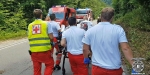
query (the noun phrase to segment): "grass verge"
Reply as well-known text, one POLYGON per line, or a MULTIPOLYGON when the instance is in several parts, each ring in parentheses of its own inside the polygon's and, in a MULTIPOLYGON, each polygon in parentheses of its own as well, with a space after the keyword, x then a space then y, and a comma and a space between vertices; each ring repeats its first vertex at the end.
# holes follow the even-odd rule
POLYGON ((1 31, 0 36, 0 41, 5 41, 9 39, 18 39, 22 38, 27 37, 27 31, 23 30, 21 30, 17 32, 11 32, 5 31, 1 31))

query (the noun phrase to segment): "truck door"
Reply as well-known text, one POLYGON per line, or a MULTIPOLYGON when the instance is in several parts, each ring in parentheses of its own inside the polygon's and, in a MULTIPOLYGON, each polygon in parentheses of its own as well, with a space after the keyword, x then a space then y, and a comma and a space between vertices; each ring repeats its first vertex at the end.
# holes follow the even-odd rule
POLYGON ((70 16, 70 10, 71 9, 67 8, 66 17, 65 15, 65 20, 69 20, 68 19, 70 16))

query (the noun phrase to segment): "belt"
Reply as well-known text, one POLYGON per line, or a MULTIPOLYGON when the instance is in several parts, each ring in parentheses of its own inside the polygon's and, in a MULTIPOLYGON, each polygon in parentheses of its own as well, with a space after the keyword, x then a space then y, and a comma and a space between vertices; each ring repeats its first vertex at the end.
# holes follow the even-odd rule
POLYGON ((102 69, 109 71, 122 69, 121 67, 118 69, 108 69, 97 66, 93 65, 92 66, 102 69))

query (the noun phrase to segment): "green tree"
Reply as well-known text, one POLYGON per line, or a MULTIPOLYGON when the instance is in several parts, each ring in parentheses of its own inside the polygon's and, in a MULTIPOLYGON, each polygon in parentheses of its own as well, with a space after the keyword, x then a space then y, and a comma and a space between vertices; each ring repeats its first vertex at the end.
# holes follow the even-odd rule
POLYGON ((22 7, 23 9, 22 5, 14 0, 5 0, 7 1, 2 1, 1 10, 3 10, 3 13, 1 13, 5 15, 5 17, 3 17, 3 20, 5 24, 3 24, 2 28, 3 26, 3 30, 9 31, 12 31, 16 32, 22 29, 26 29, 26 21, 23 17, 22 7))
MULTIPOLYGON (((5 30, 3 29, 7 29, 2 25, 5 25, 5 20, 4 20, 6 15, 3 13, 7 10, 3 10, 0 8, 0 31, 5 30)), ((4 7, 3 6, 3 5, 4 4, 0 3, 0 7, 4 7)))
POLYGON ((150 23, 149 19, 150 20, 148 16, 150 15, 149 11, 150 12, 149 7, 150 9, 150 6, 147 4, 150 4, 150 1, 146 0, 147 1, 135 0, 113 0, 112 6, 115 8, 115 12, 116 14, 115 19, 118 19, 118 21, 121 17, 123 20, 121 21, 129 23, 126 25, 137 28, 144 30, 150 30, 150 23))

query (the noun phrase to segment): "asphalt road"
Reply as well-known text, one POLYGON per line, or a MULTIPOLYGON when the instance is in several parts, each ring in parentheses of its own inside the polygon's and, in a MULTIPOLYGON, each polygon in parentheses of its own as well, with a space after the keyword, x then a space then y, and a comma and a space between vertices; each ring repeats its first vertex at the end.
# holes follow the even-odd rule
MULTIPOLYGON (((0 42, 0 75, 33 75, 33 71, 32 73, 33 69, 31 59, 29 53, 28 55, 29 46, 27 38, 22 38, 24 39, 14 40, 9 40, 4 42, 0 42)), ((66 57, 65 69, 66 67, 66 75, 72 75, 72 73, 68 59, 66 57)), ((54 71, 53 75, 62 75, 62 71, 61 70, 57 71, 58 70, 54 71)), ((89 75, 90 75, 91 66, 90 68, 89 66, 89 75)), ((44 69, 44 65, 42 65, 42 72, 44 69)), ((55 61, 55 57, 56 57, 54 54, 54 59, 55 61)), ((127 74, 122 74, 125 75, 129 75, 127 74)), ((94 24, 96 23, 95 21, 94 24)), ((62 66, 62 63, 61 64, 62 66)))

